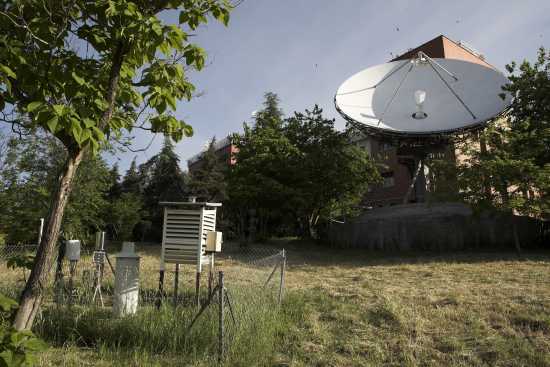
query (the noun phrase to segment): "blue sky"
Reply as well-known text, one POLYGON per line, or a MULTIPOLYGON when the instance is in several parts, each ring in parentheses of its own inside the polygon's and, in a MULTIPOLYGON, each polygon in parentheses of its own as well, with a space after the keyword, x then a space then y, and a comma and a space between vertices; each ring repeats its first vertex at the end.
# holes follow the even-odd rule
MULTIPOLYGON (((228 28, 213 22, 200 28, 194 40, 207 50, 209 57, 209 66, 191 77, 198 89, 204 92, 203 96, 192 101, 179 103, 177 115, 193 126, 195 135, 180 142, 176 145, 183 169, 187 167, 186 160, 201 150, 205 142, 214 135, 221 138, 232 132, 241 131, 243 121, 249 121, 251 112, 259 109, 266 91, 276 92, 280 97, 285 115, 318 104, 324 109, 326 116, 336 118, 338 127, 343 127, 344 123, 335 110, 332 102, 335 91, 345 79, 363 68, 388 61, 393 56, 442 34, 456 41, 466 41, 485 55, 488 62, 503 70, 505 64, 513 60, 534 59, 539 46, 550 47, 550 0, 494 1, 481 0, 471 1, 306 0, 246 0, 234 11, 228 28)), ((123 153, 107 159, 113 164, 117 160, 123 173, 134 156, 139 164, 155 154, 162 144, 162 136, 157 136, 146 153, 123 153)), ((151 135, 137 133, 134 148, 142 148, 150 142, 151 135)))

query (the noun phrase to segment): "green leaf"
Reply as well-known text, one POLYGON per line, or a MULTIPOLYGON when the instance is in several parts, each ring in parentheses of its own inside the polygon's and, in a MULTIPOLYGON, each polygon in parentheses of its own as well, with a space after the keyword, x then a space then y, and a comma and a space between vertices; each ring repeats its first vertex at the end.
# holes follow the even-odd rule
POLYGON ((16 301, 3 295, 4 294, 0 294, 0 309, 4 312, 8 312, 12 310, 13 309, 17 308, 18 304, 16 301))
POLYGON ((99 140, 104 140, 105 138, 103 131, 102 131, 98 128, 95 126, 93 126, 92 129, 99 140))
POLYGON ((75 72, 71 72, 73 73, 71 74, 73 78, 78 84, 82 86, 83 85, 85 84, 85 80, 77 75, 75 72))
POLYGON ((52 107, 56 115, 61 116, 64 114, 64 106, 59 104, 56 104, 52 106, 52 107))
POLYGON ((43 103, 39 101, 34 101, 36 102, 32 102, 27 105, 27 112, 32 112, 38 108, 39 107, 43 105, 43 103))
POLYGON ((107 102, 102 99, 97 98, 97 99, 94 100, 95 105, 101 110, 103 110, 107 108, 108 106, 107 102))
POLYGON ((189 21, 189 17, 186 11, 181 11, 179 15, 179 24, 183 24, 188 22, 189 21))
POLYGON ((7 75, 7 76, 15 79, 16 78, 16 74, 14 73, 12 69, 11 70, 8 66, 1 64, 0 65, 0 70, 7 75))
POLYGON ((1 364, 0 365, 5 366, 12 366, 14 365, 13 360, 13 353, 11 350, 7 349, 0 353, 0 360, 4 362, 1 364))
POLYGON ((46 350, 48 346, 45 342, 38 338, 33 336, 33 337, 28 340, 24 343, 24 347, 29 350, 35 352, 42 351, 46 350))
POLYGON ((90 128, 96 126, 95 122, 92 119, 88 118, 84 118, 83 121, 86 128, 90 128))
POLYGON ((56 132, 56 128, 58 124, 58 120, 59 120, 58 116, 54 116, 46 122, 47 125, 50 132, 54 133, 56 132))

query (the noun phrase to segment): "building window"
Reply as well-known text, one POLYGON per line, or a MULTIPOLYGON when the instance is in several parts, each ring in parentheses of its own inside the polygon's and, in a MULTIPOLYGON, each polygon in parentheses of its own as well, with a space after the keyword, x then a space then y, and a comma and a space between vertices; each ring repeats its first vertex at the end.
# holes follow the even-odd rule
POLYGON ((387 188, 395 186, 395 182, 393 172, 389 172, 387 173, 383 173, 382 176, 383 180, 382 187, 387 188))
POLYGON ((379 148, 380 151, 382 152, 386 152, 390 151, 395 147, 391 144, 387 143, 383 142, 385 143, 380 143, 379 148))

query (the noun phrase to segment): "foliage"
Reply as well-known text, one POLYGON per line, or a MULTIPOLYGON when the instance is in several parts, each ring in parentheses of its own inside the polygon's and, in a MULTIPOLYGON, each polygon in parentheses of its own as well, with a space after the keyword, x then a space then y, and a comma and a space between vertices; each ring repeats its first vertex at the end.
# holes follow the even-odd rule
POLYGON ((31 270, 34 260, 34 255, 30 253, 21 253, 12 256, 7 260, 6 265, 9 268, 14 269, 19 268, 31 270))
POLYGON ((348 131, 338 132, 334 127, 334 120, 325 119, 322 115, 322 110, 316 105, 311 111, 307 110, 303 113, 295 113, 293 117, 286 120, 284 132, 292 145, 297 148, 299 154, 290 156, 287 162, 290 181, 289 185, 294 192, 290 200, 291 205, 299 222, 311 237, 316 237, 314 229, 320 217, 329 218, 334 215, 350 213, 361 200, 369 185, 379 178, 378 171, 366 151, 350 143, 351 137, 348 131))
POLYGON ((137 166, 135 158, 132 161, 130 166, 122 180, 121 187, 122 192, 126 193, 141 194, 141 178, 137 169, 137 166))
MULTIPOLYGON (((66 153, 56 140, 43 134, 33 134, 20 139, 14 137, 10 140, 4 169, 0 171, 0 203, 4 209, 0 214, 0 218, 7 234, 8 243, 34 243, 38 236, 39 219, 46 215, 66 153)), ((98 157, 88 156, 82 164, 76 178, 64 222, 63 229, 67 236, 84 239, 103 226, 105 208, 108 204, 107 192, 110 184, 110 173, 104 161, 98 157)))
POLYGON ((166 137, 163 147, 160 152, 141 165, 139 166, 140 186, 142 187, 143 209, 143 217, 151 222, 151 231, 147 236, 149 240, 160 241, 161 237, 162 219, 162 207, 158 204, 163 201, 183 201, 187 195, 186 182, 186 175, 182 172, 179 164, 180 160, 174 149, 174 145, 170 139, 166 137))
POLYGON ((298 233, 303 236, 317 237, 315 229, 320 219, 349 212, 367 190, 369 183, 377 181, 378 173, 366 152, 351 144, 348 132, 338 132, 334 127, 334 120, 325 119, 322 115, 322 110, 318 106, 283 120, 276 95, 268 92, 263 110, 257 113, 255 126, 251 127, 244 125, 244 134, 234 136, 234 140, 239 150, 236 156, 237 163, 229 175, 229 193, 232 205, 250 210, 254 209, 258 217, 260 232, 264 231, 273 233, 274 224, 286 223, 290 226, 297 222, 299 226, 298 233))
POLYGON ((124 241, 125 240, 132 240, 134 228, 141 218, 140 211, 142 206, 141 197, 132 193, 123 193, 107 206, 106 219, 108 229, 111 234, 113 239, 124 241))
POLYGON ((176 101, 184 98, 190 99, 195 87, 189 82, 182 61, 188 66, 200 70, 204 66, 205 52, 198 46, 188 42, 188 32, 177 25, 166 24, 157 16, 162 10, 180 9, 179 23, 193 30, 207 21, 207 15, 212 15, 227 25, 230 5, 227 1, 197 0, 173 0, 165 2, 131 2, 127 0, 55 2, 44 4, 41 0, 7 2, 2 9, 0 61, 1 109, 26 114, 24 118, 17 115, 7 121, 27 128, 40 127, 59 138, 69 150, 74 151, 90 145, 95 152, 107 137, 120 137, 122 128, 131 132, 143 106, 156 110, 157 115, 149 119, 150 131, 167 133, 177 140, 192 134, 191 127, 168 112, 176 109, 176 101))
POLYGON ((227 163, 217 156, 215 148, 216 139, 212 138, 206 151, 201 154, 200 167, 189 173, 189 191, 202 200, 213 202, 220 202, 225 201, 227 195, 226 191, 227 187, 226 179, 227 163))
POLYGON ((515 63, 508 65, 510 83, 503 88, 514 97, 510 111, 504 118, 495 122, 480 134, 481 149, 470 144, 461 148, 468 158, 459 168, 459 183, 466 201, 470 202, 480 207, 489 207, 504 211, 514 211, 521 214, 542 217, 548 216, 550 212, 550 112, 549 104, 550 86, 550 57, 544 49, 540 49, 538 59, 534 64, 524 61, 518 70, 515 63))
POLYGON ((288 212, 288 206, 289 188, 285 185, 284 178, 286 165, 285 158, 297 153, 296 149, 290 143, 283 133, 283 116, 278 104, 280 99, 273 93, 265 93, 264 108, 255 114, 255 122, 252 127, 244 123, 244 132, 240 134, 233 134, 232 139, 238 150, 235 157, 237 163, 229 170, 228 183, 228 193, 231 207, 236 219, 236 226, 241 236, 254 238, 254 233, 249 233, 257 230, 260 237, 266 237, 273 232, 272 228, 281 226, 283 213, 288 212))
POLYGON ((15 331, 8 323, 9 315, 18 307, 17 302, 1 294, 0 295, 0 366, 7 367, 32 366, 36 361, 36 353, 46 350, 47 345, 39 339, 30 331, 15 331))
POLYGON ((204 67, 205 51, 188 41, 188 30, 193 31, 211 15, 227 25, 232 6, 228 0, 184 0, 150 1, 106 0, 95 1, 45 2, 41 0, 22 0, 2 3, 0 30, 0 109, 3 113, 1 120, 10 124, 15 131, 43 130, 60 140, 66 152, 66 159, 57 181, 44 234, 33 269, 21 297, 21 304, 14 320, 15 327, 20 330, 31 327, 41 302, 42 283, 47 280, 74 177, 82 160, 88 152, 97 153, 107 140, 120 140, 124 133, 138 128, 164 134, 176 140, 192 135, 192 127, 174 116, 178 100, 191 98, 195 89, 187 75, 190 68, 199 70, 204 67), (159 16, 162 11, 179 11, 179 25, 165 23, 159 16))

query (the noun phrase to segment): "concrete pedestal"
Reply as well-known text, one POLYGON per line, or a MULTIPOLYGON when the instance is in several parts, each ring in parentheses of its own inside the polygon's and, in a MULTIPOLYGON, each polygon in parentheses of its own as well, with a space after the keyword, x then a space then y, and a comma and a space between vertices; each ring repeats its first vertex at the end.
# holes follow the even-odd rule
POLYGON ((122 250, 116 257, 116 270, 113 311, 115 316, 119 317, 136 313, 139 300, 139 271, 140 257, 135 253, 134 242, 124 242, 122 250))

